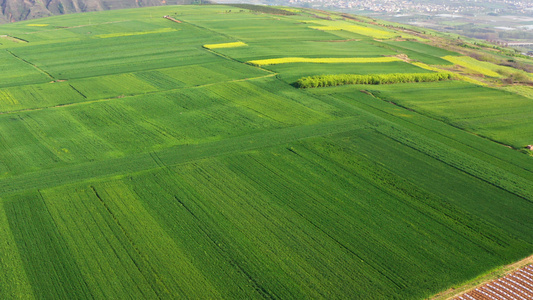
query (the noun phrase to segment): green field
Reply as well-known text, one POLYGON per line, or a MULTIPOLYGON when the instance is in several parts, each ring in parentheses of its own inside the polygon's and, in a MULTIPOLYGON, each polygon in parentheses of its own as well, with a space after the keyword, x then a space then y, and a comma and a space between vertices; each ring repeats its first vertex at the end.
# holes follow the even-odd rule
MULTIPOLYGON (((378 41, 379 26, 346 19, 321 20, 306 10, 292 15, 275 15, 240 7, 219 5, 169 6, 60 16, 0 26, 0 33, 29 42, 0 44, 0 299, 348 299, 423 299, 533 253, 533 159, 522 150, 533 134, 531 98, 504 91, 456 80, 452 81, 297 89, 292 84, 301 77, 344 74, 365 75, 433 72, 410 63, 412 59, 439 66, 445 56, 458 54, 414 41, 378 41), (314 63, 315 58, 395 59, 408 55, 405 61, 358 63, 314 63), (248 64, 249 60, 277 59, 296 56, 311 61, 260 66, 248 64), (343 30, 316 30, 313 26, 338 26, 343 30), (182 23, 162 18, 168 14, 182 23)), ((384 27, 381 33, 396 37, 403 34, 384 27)))
POLYGON ((380 86, 376 87, 377 95, 382 98, 408 108, 414 109, 422 113, 445 121, 453 125, 484 136, 496 141, 518 148, 522 148, 530 142, 533 135, 533 122, 529 117, 533 112, 533 99, 520 96, 510 92, 502 91, 460 82, 444 82, 440 83, 428 83, 413 85, 380 86))

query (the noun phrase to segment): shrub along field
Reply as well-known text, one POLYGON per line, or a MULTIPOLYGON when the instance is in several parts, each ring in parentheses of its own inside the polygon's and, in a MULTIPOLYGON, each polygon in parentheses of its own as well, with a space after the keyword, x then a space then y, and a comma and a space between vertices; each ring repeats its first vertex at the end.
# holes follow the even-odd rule
POLYGON ((327 75, 305 77, 298 80, 295 84, 297 87, 304 88, 326 87, 350 84, 364 84, 366 85, 393 84, 419 82, 434 82, 453 79, 454 75, 451 73, 395 73, 391 74, 381 74, 363 75, 349 74, 327 75))
MULTIPOLYGON (((461 81, 396 83, 406 78, 444 79, 438 68, 410 61, 413 50, 436 62, 453 53, 416 42, 379 41, 375 33, 379 26, 346 19, 339 23, 315 18, 311 10, 285 15, 252 6, 203 5, 199 6, 169 6, 61 16, 0 26, 0 32, 29 42, 0 44, 0 272, 0 298, 128 299, 175 298, 222 299, 318 298, 327 299, 421 299, 467 281, 490 270, 532 254, 533 250, 533 162, 529 156, 500 144, 524 147, 532 135, 530 98, 461 81), (299 77, 329 75, 339 80, 339 73, 368 78, 397 78, 386 85, 351 85, 300 90, 292 85, 299 77), (317 63, 316 58, 352 58, 361 62, 375 56, 390 62, 344 63, 317 63), (252 66, 246 61, 301 57, 307 62, 290 61, 279 65, 252 66), (311 26, 340 26, 341 30, 316 30, 311 26), (162 18, 168 14, 182 23, 162 18)), ((382 28, 384 33, 402 37, 402 32, 382 28)))

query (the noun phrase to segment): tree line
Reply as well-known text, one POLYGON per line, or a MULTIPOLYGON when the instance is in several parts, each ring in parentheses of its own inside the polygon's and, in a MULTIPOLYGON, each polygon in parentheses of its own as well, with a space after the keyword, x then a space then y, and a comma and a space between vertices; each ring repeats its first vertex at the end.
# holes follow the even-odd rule
POLYGON ((352 84, 368 84, 373 85, 418 82, 432 82, 455 79, 454 74, 445 72, 441 72, 437 73, 405 73, 383 74, 374 74, 364 75, 348 74, 326 75, 312 76, 301 78, 296 81, 295 86, 299 88, 306 88, 325 87, 352 84))

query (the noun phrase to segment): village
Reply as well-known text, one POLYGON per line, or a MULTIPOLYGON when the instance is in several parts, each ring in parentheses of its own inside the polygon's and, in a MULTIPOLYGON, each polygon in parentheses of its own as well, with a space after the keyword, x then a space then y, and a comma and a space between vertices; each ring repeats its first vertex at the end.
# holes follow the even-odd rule
POLYGON ((367 11, 393 13, 408 13, 412 12, 427 13, 467 13, 471 14, 486 13, 504 13, 511 12, 515 14, 533 15, 533 4, 531 1, 519 0, 489 0, 485 1, 477 0, 451 1, 413 1, 405 0, 401 1, 389 0, 349 0, 345 1, 331 0, 288 0, 290 4, 301 6, 307 6, 315 8, 348 9, 367 11))

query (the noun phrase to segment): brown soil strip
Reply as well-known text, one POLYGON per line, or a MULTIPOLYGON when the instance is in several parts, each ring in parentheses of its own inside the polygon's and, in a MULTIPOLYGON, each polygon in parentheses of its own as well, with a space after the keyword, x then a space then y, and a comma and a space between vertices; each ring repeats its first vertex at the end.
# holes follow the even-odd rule
POLYGON ((181 23, 182 23, 181 21, 171 17, 167 15, 168 16, 164 16, 164 18, 170 20, 174 22, 181 23))
POLYGON ((512 264, 507 265, 497 269, 487 274, 481 276, 461 286, 457 287, 453 287, 447 290, 437 294, 428 299, 435 300, 443 300, 454 299, 462 294, 470 292, 492 281, 506 276, 528 265, 533 263, 533 255, 512 264))
POLYGON ((15 37, 7 35, 0 35, 0 39, 1 38, 17 43, 28 43, 28 41, 15 37))

